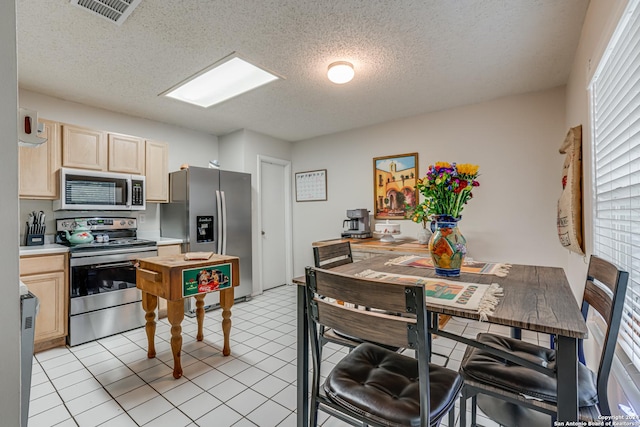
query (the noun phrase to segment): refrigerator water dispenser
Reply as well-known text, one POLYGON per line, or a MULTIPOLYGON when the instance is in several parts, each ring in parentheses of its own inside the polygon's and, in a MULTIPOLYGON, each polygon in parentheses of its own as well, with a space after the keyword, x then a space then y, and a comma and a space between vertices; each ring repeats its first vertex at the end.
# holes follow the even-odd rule
POLYGON ((198 243, 213 242, 214 238, 214 228, 213 224, 214 218, 213 216, 196 216, 197 230, 197 234, 196 239, 198 243))

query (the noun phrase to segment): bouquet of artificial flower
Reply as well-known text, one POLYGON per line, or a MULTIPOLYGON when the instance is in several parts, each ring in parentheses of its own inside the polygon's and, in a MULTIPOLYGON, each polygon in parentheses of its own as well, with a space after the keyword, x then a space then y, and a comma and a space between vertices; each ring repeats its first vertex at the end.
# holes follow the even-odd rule
POLYGON ((479 165, 461 164, 442 162, 438 162, 434 165, 430 165, 427 173, 424 178, 417 181, 416 188, 425 198, 424 206, 429 216, 432 215, 446 215, 455 219, 459 218, 464 206, 473 196, 472 192, 473 188, 479 186, 479 182, 477 181, 479 165))

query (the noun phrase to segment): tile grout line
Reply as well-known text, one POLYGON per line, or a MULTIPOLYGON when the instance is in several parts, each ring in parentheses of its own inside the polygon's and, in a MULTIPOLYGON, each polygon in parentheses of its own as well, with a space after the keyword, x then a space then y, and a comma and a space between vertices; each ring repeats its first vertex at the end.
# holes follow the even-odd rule
MULTIPOLYGON (((283 382, 285 385, 279 392, 270 397, 266 396, 258 391, 252 390, 266 399, 264 402, 253 409, 245 415, 240 414, 227 404, 227 402, 246 390, 251 390, 255 383, 253 385, 249 386, 244 383, 242 383, 244 390, 230 397, 224 401, 221 401, 221 404, 238 414, 241 420, 253 423, 247 416, 266 405, 270 401, 282 408, 287 415, 277 423, 281 424, 287 420, 292 414, 295 414, 295 410, 292 410, 273 399, 274 396, 292 386, 295 386, 296 379, 290 380, 286 380, 276 375, 275 372, 280 369, 290 366, 295 368, 297 361, 290 357, 280 356, 281 351, 296 351, 296 343, 294 339, 289 345, 278 343, 282 348, 274 353, 265 353, 268 357, 272 357, 283 363, 283 366, 272 372, 257 366, 257 362, 248 364, 249 365, 238 373, 243 372, 252 367, 253 367, 265 374, 264 379, 271 377, 283 382)), ((107 390, 106 385, 104 385, 100 382, 95 374, 90 370, 88 365, 73 351, 68 347, 66 347, 68 353, 73 354, 74 359, 78 361, 82 367, 82 369, 88 371, 90 375, 90 378, 93 378, 107 394, 118 405, 131 421, 138 425, 138 422, 134 420, 119 402, 113 394, 107 390)), ((116 346, 111 349, 100 342, 96 343, 102 349, 92 354, 97 354, 106 350, 110 356, 112 356, 125 366, 128 366, 124 362, 121 357, 132 352, 127 352, 118 356, 111 350, 131 343, 135 345, 137 349, 147 350, 140 344, 140 340, 134 341, 135 339, 123 333, 118 335, 126 339, 126 343, 121 345, 116 346)), ((68 402, 63 399, 60 393, 61 388, 55 385, 49 373, 45 370, 40 361, 36 359, 36 361, 50 384, 53 388, 64 407, 70 417, 60 422, 63 423, 70 420, 78 426, 78 422, 67 406, 68 402)), ((295 325, 290 325, 296 321, 295 316, 289 314, 284 321, 280 321, 278 326, 269 327, 270 330, 278 330, 281 336, 292 335, 295 330, 295 325), (283 332, 278 329, 283 327, 289 331, 283 332)), ((144 384, 149 386, 154 390, 173 408, 177 409, 188 420, 197 425, 197 420, 195 420, 170 401, 161 393, 157 390, 146 380, 140 375, 141 371, 138 372, 131 370, 133 374, 137 376, 144 384)), ((188 352, 184 352, 194 358, 196 362, 201 362, 224 375, 228 377, 226 381, 231 378, 218 369, 221 365, 213 366, 206 362, 198 356, 193 356, 188 352)), ((260 310, 266 310, 274 302, 263 301, 258 305, 260 310)), ((267 321, 276 321, 281 318, 278 315, 268 316, 266 312, 260 315, 270 320, 267 321)), ((185 378, 191 383, 199 389, 210 394, 209 392, 193 382, 195 378, 185 378)), ((249 349, 247 353, 254 351, 262 351, 260 344, 258 347, 248 346, 249 349)), ((116 417, 121 416, 121 413, 105 421, 100 425, 111 422, 116 417)), ((243 332, 249 332, 251 326, 239 329, 243 332)), ((149 421, 149 423, 164 415, 163 413, 157 417, 149 421)), ((272 300, 282 302, 282 299, 276 297, 272 300)), ((214 345, 207 343, 206 346, 215 349, 214 345)), ((159 359, 159 362, 167 366, 169 365, 164 361, 159 359)), ((259 323, 248 321, 248 322, 260 327, 259 323)), ((206 329, 217 335, 220 335, 209 328, 206 329)), ((239 357, 234 358, 234 360, 241 360, 242 355, 239 357)), ((199 418, 203 417, 211 411, 209 411, 199 417, 199 418)), ((92 408, 88 409, 79 413, 79 414, 84 413, 92 408)), ((124 377, 114 382, 130 377, 124 377)), ((127 392, 135 390, 140 387, 137 387, 127 392)), ((247 312, 241 314, 247 315, 249 313, 247 312)), ((70 385, 67 387, 71 387, 74 385, 70 385)), ((262 379, 256 382, 256 383, 261 381, 262 379)), ((50 410, 51 408, 46 409, 50 410)))
MULTIPOLYGON (((47 372, 42 365, 40 361, 36 359, 36 361, 39 365, 47 379, 62 402, 62 404, 69 415, 71 420, 78 426, 77 422, 71 413, 71 412, 67 406, 65 401, 58 391, 58 389, 53 382, 51 378, 47 372)), ((48 408, 47 410, 40 412, 40 414, 46 412, 54 408, 48 408)), ((58 425, 68 420, 62 420, 58 425)))
MULTIPOLYGON (((242 419, 247 419, 247 421, 252 422, 246 416, 241 414, 228 405, 227 406, 227 402, 240 394, 246 390, 251 389, 252 386, 249 386, 243 383, 240 383, 247 387, 244 390, 237 394, 230 397, 225 401, 221 401, 221 403, 240 415, 242 419)), ((195 420, 185 413, 179 407, 174 405, 172 402, 167 399, 162 394, 158 394, 163 397, 171 406, 179 411, 187 417, 191 422, 196 423, 197 423, 197 420, 195 420)), ((282 380, 282 379, 276 376, 271 373, 260 368, 253 364, 239 372, 238 373, 244 372, 251 367, 254 367, 259 370, 267 374, 267 376, 274 376, 274 377, 282 380)), ((248 415, 267 403, 268 401, 272 400, 271 398, 257 391, 254 391, 259 394, 267 400, 262 404, 255 408, 246 415, 248 415)), ((104 348, 111 354, 120 361, 126 366, 126 364, 116 355, 107 348, 105 347, 100 343, 99 344, 104 348)), ((124 339, 125 338, 143 350, 146 350, 138 343, 133 341, 128 337, 123 334, 124 339)), ((194 383, 193 383, 192 379, 188 378, 187 377, 187 381, 191 383, 195 386, 199 388, 201 390, 206 393, 208 393, 208 390, 205 390, 201 387, 194 383)), ((153 386, 148 382, 141 377, 139 376, 137 372, 133 373, 140 378, 145 384, 150 386, 152 388, 157 392, 153 386)), ((212 366, 200 359, 194 356, 191 357, 193 357, 198 361, 204 363, 212 368, 212 369, 217 370, 217 366, 212 366)), ((282 407, 287 411, 291 413, 295 412, 286 407, 275 401, 272 401, 276 404, 282 407)), ((289 381, 283 390, 287 387, 291 385, 296 385, 289 381)), ((149 421, 149 423, 154 420, 158 419, 160 417, 165 414, 162 414, 157 417, 149 421)), ((119 404, 113 395, 107 391, 112 398, 119 404)), ((209 411, 204 414, 202 414, 200 418, 204 417, 207 414, 212 411, 209 411)), ((277 359, 281 360, 287 364, 291 364, 291 363, 279 358, 277 359)), ((205 345, 214 348, 216 348, 209 344, 205 345)), ((162 363, 168 366, 165 362, 161 360, 162 363)), ((287 418, 290 414, 288 414, 282 421, 287 418)), ((259 352, 259 349, 251 347, 254 349, 252 350, 258 350, 259 352)), ((287 346, 283 348, 289 348, 292 346, 287 346)), ((192 355, 190 354, 192 353, 187 352, 184 353, 192 355)), ((276 354, 272 356, 277 358, 276 354)), ((229 380, 233 377, 228 377, 229 380)), ((106 392, 106 389, 103 385, 103 387, 106 392)), ((128 414, 128 411, 123 411, 128 414)), ((137 423, 134 419, 133 421, 137 424, 137 423)), ((224 373, 218 370, 220 372, 225 375, 224 373)), ((224 363, 230 363, 231 361, 224 363)), ((139 404, 135 407, 140 406, 139 404)), ((110 420, 106 421, 105 422, 105 423, 109 421, 110 420)), ((215 408, 211 410, 213 411, 215 408)), ((144 404, 144 401, 143 403, 140 404, 144 404)), ((169 368, 171 368, 170 365, 169 368)))

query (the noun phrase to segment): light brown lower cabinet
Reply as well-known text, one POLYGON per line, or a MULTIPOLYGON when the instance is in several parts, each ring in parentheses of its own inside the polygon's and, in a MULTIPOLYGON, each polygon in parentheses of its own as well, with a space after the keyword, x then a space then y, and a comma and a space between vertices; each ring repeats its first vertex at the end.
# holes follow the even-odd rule
MULTIPOLYGON (((158 246, 158 256, 164 256, 180 254, 181 252, 181 244, 173 244, 169 245, 158 246)), ((158 318, 163 318, 167 317, 167 303, 165 299, 158 297, 158 318)))
POLYGON ((39 309, 35 322, 34 353, 51 348, 65 345, 68 331, 68 298, 69 300, 67 254, 57 254, 55 255, 33 256, 24 256, 20 258, 20 278, 34 295, 38 298, 39 309))

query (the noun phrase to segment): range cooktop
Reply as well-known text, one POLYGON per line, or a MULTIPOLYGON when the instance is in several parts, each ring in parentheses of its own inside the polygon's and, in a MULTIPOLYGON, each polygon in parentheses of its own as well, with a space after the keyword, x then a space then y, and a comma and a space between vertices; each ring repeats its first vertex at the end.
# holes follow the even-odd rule
POLYGON ((69 246, 71 252, 96 251, 105 251, 136 247, 154 247, 158 244, 155 241, 137 238, 137 221, 135 218, 123 217, 92 217, 90 218, 70 218, 57 220, 57 226, 56 243, 69 246), (73 244, 68 241, 68 236, 79 231, 85 231, 91 234, 93 238, 92 242, 85 243, 73 244))

